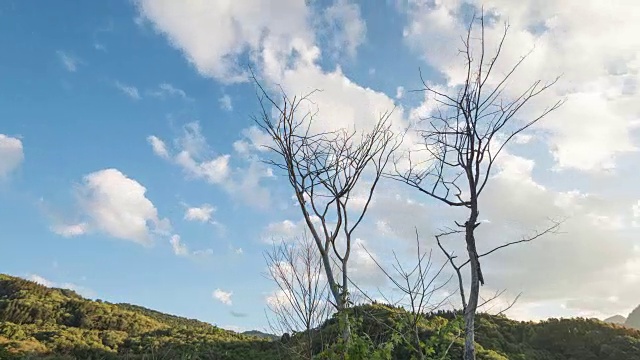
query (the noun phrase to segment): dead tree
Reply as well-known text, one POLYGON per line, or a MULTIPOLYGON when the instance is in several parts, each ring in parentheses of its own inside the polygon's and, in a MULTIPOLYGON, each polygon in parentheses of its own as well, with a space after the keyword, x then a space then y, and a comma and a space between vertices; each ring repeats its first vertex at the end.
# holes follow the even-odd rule
POLYGON ((313 330, 323 324, 330 314, 327 283, 324 279, 322 260, 317 251, 315 245, 305 232, 302 237, 296 238, 292 243, 284 242, 274 246, 270 252, 265 253, 265 257, 268 267, 268 277, 278 286, 278 291, 268 304, 269 309, 275 318, 269 321, 272 331, 279 333, 298 333, 298 337, 294 337, 287 343, 283 343, 297 358, 312 359, 314 346, 314 335, 313 330))
POLYGON ((509 26, 505 26, 495 52, 486 51, 484 18, 474 16, 462 41, 463 47, 459 53, 464 59, 466 77, 463 83, 451 92, 437 90, 422 79, 423 89, 437 105, 435 111, 421 122, 418 132, 425 150, 431 156, 428 164, 416 162, 408 153, 408 167, 396 166, 395 173, 390 176, 449 206, 464 209, 468 212, 463 223, 456 222, 457 227, 437 236, 438 244, 447 257, 458 277, 465 323, 465 360, 475 359, 474 333, 475 315, 478 306, 479 290, 485 281, 480 262, 481 258, 507 246, 532 240, 557 229, 558 223, 554 222, 549 228, 531 237, 508 243, 486 252, 478 253, 476 243, 475 230, 480 226, 479 213, 481 195, 490 178, 491 171, 499 155, 515 136, 528 129, 563 104, 561 99, 525 120, 518 116, 525 105, 556 83, 558 78, 546 83, 539 80, 534 82, 521 93, 514 95, 508 94, 509 81, 527 57, 523 56, 503 74, 497 74, 496 64, 501 55, 509 26), (457 234, 463 235, 466 248, 465 260, 460 265, 454 261, 455 256, 441 244, 442 238, 457 234), (467 265, 470 269, 469 291, 467 298, 460 270, 467 265), (475 23, 479 23, 479 31, 474 31, 475 23))
MULTIPOLYGON (((421 338, 422 327, 427 315, 443 307, 450 299, 451 295, 439 294, 449 283, 453 276, 443 278, 443 271, 447 263, 437 266, 433 263, 432 251, 422 251, 417 230, 416 232, 416 255, 415 264, 407 266, 400 261, 395 251, 392 252, 394 260, 390 267, 385 267, 365 248, 368 255, 392 285, 394 290, 400 291, 400 298, 396 300, 391 299, 380 290, 379 294, 387 304, 403 307, 406 311, 401 313, 407 327, 391 326, 383 319, 379 319, 374 313, 367 313, 367 315, 387 330, 397 335, 413 354, 413 358, 422 360, 430 358, 445 359, 451 347, 458 336, 453 336, 453 340, 443 349, 436 349, 441 352, 430 354, 433 349, 421 338)), ((374 302, 373 298, 356 285, 354 285, 367 300, 374 302)))
MULTIPOLYGON (((262 111, 259 117, 253 118, 259 127, 271 137, 272 143, 266 147, 276 156, 264 161, 285 172, 307 228, 322 260, 334 307, 340 312, 349 306, 349 295, 348 266, 354 232, 364 219, 380 179, 395 150, 399 147, 402 139, 391 131, 390 112, 384 112, 370 131, 342 129, 321 132, 312 130, 317 111, 309 110, 316 106, 310 98, 317 90, 304 96, 291 98, 281 90, 280 98, 272 98, 254 77, 258 90, 258 96, 262 111), (350 201, 359 190, 364 196, 359 208, 350 207, 350 201), (338 265, 338 274, 334 273, 334 260, 338 265)), ((343 336, 348 340, 350 331, 348 319, 343 336)))

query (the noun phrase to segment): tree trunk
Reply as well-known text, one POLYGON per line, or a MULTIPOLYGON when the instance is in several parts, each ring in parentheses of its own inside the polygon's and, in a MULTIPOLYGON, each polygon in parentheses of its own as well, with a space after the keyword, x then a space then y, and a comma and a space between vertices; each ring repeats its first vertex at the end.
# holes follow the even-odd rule
POLYGON ((465 237, 469 259, 471 279, 470 289, 468 303, 464 310, 465 333, 464 360, 476 360, 475 341, 475 317, 478 305, 479 294, 479 290, 481 279, 480 265, 476 248, 474 233, 478 216, 477 206, 472 205, 471 213, 465 227, 465 237))
MULTIPOLYGON (((324 269, 327 276, 327 279, 332 296, 334 299, 337 310, 341 310, 344 306, 342 296, 340 291, 335 280, 333 272, 331 267, 331 263, 328 252, 324 251, 321 254, 324 269)), ((318 245, 319 249, 322 249, 320 244, 318 245)))
POLYGON ((351 335, 351 331, 349 318, 346 309, 348 306, 348 266, 347 268, 348 253, 343 260, 342 267, 342 273, 343 277, 342 282, 342 295, 341 293, 342 306, 341 311, 344 311, 344 320, 343 339, 345 344, 349 343, 351 335))

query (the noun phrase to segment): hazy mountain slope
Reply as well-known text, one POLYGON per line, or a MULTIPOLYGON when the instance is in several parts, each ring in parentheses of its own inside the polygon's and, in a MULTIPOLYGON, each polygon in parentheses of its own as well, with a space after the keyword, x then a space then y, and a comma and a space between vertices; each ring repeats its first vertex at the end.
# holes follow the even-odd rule
POLYGON ((612 316, 603 320, 604 322, 614 324, 623 324, 625 323, 627 319, 623 316, 619 315, 616 315, 612 316))
POLYGON ((640 329, 640 306, 638 306, 629 314, 625 322, 625 326, 631 327, 636 329, 640 329))

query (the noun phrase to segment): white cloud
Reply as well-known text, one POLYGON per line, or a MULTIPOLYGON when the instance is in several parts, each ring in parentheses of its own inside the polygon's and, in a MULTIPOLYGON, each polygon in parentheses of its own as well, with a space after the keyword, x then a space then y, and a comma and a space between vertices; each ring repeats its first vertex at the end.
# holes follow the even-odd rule
POLYGON ((484 1, 437 1, 434 5, 423 2, 411 2, 408 12, 410 21, 405 30, 405 37, 408 44, 430 64, 447 76, 449 85, 458 84, 462 76, 462 60, 456 57, 458 48, 450 44, 460 44, 459 36, 464 33, 464 7, 471 5, 479 9, 482 5, 486 14, 490 14, 495 19, 487 23, 487 49, 493 49, 502 30, 503 21, 509 21, 510 31, 495 73, 502 74, 523 55, 535 49, 508 85, 506 96, 514 96, 534 81, 540 79, 546 81, 562 74, 560 81, 527 109, 522 110, 521 115, 528 116, 561 98, 567 98, 565 105, 538 124, 538 128, 549 132, 547 139, 558 169, 570 168, 591 172, 613 169, 620 155, 638 150, 631 137, 640 107, 635 99, 640 79, 640 63, 637 59, 637 49, 640 45, 640 39, 631 35, 640 30, 640 8, 631 1, 621 1, 611 6, 596 0, 583 1, 577 9, 571 2, 535 1, 531 0, 515 2, 500 0, 484 1))
POLYGON ((183 242, 182 244, 181 237, 178 235, 172 235, 170 239, 170 243, 172 247, 174 254, 178 256, 186 256, 190 253, 187 247, 183 242))
POLYGON ((290 306, 289 299, 292 295, 286 293, 283 289, 278 289, 270 293, 265 297, 265 301, 267 305, 271 308, 275 309, 277 308, 290 306))
POLYGON ((152 147, 154 153, 158 156, 162 158, 167 159, 170 157, 165 143, 157 137, 155 136, 150 136, 146 139, 152 147))
POLYGON ((128 177, 116 169, 106 169, 86 175, 77 188, 78 205, 86 221, 79 222, 71 225, 56 225, 52 227, 53 231, 64 236, 74 236, 81 235, 93 230, 99 231, 113 237, 146 245, 152 244, 155 235, 164 235, 171 228, 168 219, 161 219, 153 203, 145 196, 146 188, 135 180, 128 177))
POLYGON ((632 210, 633 217, 632 222, 632 226, 636 227, 640 227, 640 202, 639 200, 636 204, 632 205, 631 212, 632 210))
POLYGON ((266 233, 267 236, 263 236, 263 238, 274 238, 278 237, 285 238, 291 238, 297 235, 301 234, 302 230, 303 230, 305 225, 303 221, 299 223, 295 223, 290 220, 282 220, 284 221, 267 224, 266 233))
POLYGON ((385 276, 376 264, 375 261, 381 261, 379 257, 370 244, 359 238, 356 238, 353 242, 349 269, 351 279, 360 286, 381 286, 385 284, 387 280, 385 276))
POLYGON ((232 111, 233 109, 232 101, 230 96, 226 94, 219 98, 219 103, 221 108, 226 111, 232 111))
POLYGON ((56 52, 59 59, 63 66, 70 72, 76 72, 78 68, 79 65, 84 64, 82 60, 75 56, 67 52, 60 50, 56 52))
POLYGON ((214 207, 208 204, 204 204, 199 207, 193 207, 187 208, 184 217, 186 220, 193 221, 207 222, 211 220, 213 212, 216 210, 214 207))
POLYGON ((404 97, 405 91, 404 87, 402 86, 398 86, 396 90, 396 99, 402 99, 404 97))
MULTIPOLYGON (((389 119, 393 130, 400 132, 407 126, 403 107, 397 107, 393 100, 385 94, 369 88, 365 88, 355 83, 346 76, 339 67, 331 72, 326 72, 313 61, 309 62, 301 60, 289 68, 281 68, 282 64, 276 60, 270 60, 265 63, 265 70, 271 84, 280 84, 285 93, 298 95, 307 94, 316 89, 323 90, 312 95, 312 103, 302 105, 299 109, 300 116, 309 111, 313 113, 317 111, 310 131, 315 132, 329 131, 344 128, 354 128, 362 132, 370 130, 379 120, 382 114, 394 110, 389 119)), ((268 60, 269 54, 265 54, 268 60)))
POLYGON ((206 249, 196 250, 192 252, 192 255, 198 257, 205 257, 213 255, 213 249, 207 248, 209 249, 206 249))
POLYGON ((55 286, 53 282, 48 280, 43 277, 36 274, 32 274, 27 277, 28 281, 29 280, 37 283, 44 286, 49 287, 53 287, 55 286))
POLYGON ((243 138, 234 142, 233 145, 235 151, 240 154, 245 155, 250 155, 251 153, 268 151, 267 146, 270 146, 272 142, 270 135, 260 129, 256 126, 252 126, 242 130, 242 134, 243 138))
MULTIPOLYGON (((493 288, 506 288, 513 294, 523 291, 524 295, 511 314, 516 317, 520 311, 539 302, 561 304, 566 306, 565 316, 577 315, 581 312, 593 310, 597 301, 600 314, 624 312, 635 306, 640 293, 637 288, 638 279, 623 283, 611 279, 622 279, 629 273, 628 266, 636 261, 640 256, 633 248, 633 236, 624 230, 625 215, 615 200, 576 191, 560 192, 549 189, 532 179, 535 162, 505 153, 499 165, 499 171, 492 179, 483 195, 484 203, 482 215, 491 221, 479 227, 478 239, 481 252, 508 241, 512 241, 549 225, 548 218, 567 219, 561 226, 561 233, 549 235, 534 242, 511 247, 493 255, 484 262, 488 285, 493 288), (621 301, 612 302, 604 300, 614 296, 621 301)), ((537 310, 536 314, 529 313, 526 317, 545 317, 551 315, 537 310)))
POLYGON ((119 90, 124 94, 130 98, 134 100, 140 100, 141 96, 138 90, 135 86, 125 84, 118 81, 117 80, 114 84, 118 90, 119 90))
POLYGON ((528 134, 522 134, 522 133, 517 135, 513 138, 513 142, 516 144, 526 144, 530 142, 533 138, 533 136, 528 134))
POLYGON ((188 178, 202 179, 211 184, 220 186, 227 192, 233 196, 241 199, 247 203, 257 207, 267 207, 271 198, 268 190, 261 185, 261 179, 273 177, 271 170, 257 159, 250 157, 243 156, 246 167, 231 168, 231 154, 223 154, 215 155, 207 143, 205 138, 202 134, 199 123, 194 122, 184 125, 182 135, 175 140, 175 154, 169 152, 164 142, 153 135, 148 137, 148 141, 152 146, 156 154, 180 166, 188 178))
POLYGON ((193 2, 185 3, 168 0, 155 1, 149 0, 138 0, 136 3, 141 16, 152 23, 156 31, 166 36, 174 47, 182 51, 186 57, 202 75, 212 77, 225 82, 234 82, 246 79, 244 64, 238 63, 238 56, 248 51, 258 50, 266 43, 275 43, 286 46, 297 39, 310 39, 314 36, 306 24, 310 13, 305 0, 279 0, 267 2, 259 0, 252 0, 235 3, 229 6, 221 2, 193 2))
POLYGON ((213 298, 216 299, 222 303, 226 305, 232 305, 232 292, 223 290, 218 288, 212 294, 213 298))
POLYGON ((178 97, 185 100, 192 100, 186 93, 185 91, 176 87, 169 83, 162 83, 158 85, 157 89, 149 90, 148 93, 152 96, 164 99, 170 97, 178 97))
MULTIPOLYGON (((229 161, 230 155, 225 154, 212 157, 204 136, 201 134, 200 125, 196 122, 184 125, 183 132, 183 136, 176 140, 178 153, 171 159, 182 168, 189 176, 197 178, 202 178, 213 184, 222 184, 230 175, 229 161)), ((166 159, 169 155, 164 142, 153 135, 148 138, 156 154, 166 159)))
POLYGON ((0 179, 6 177, 20 165, 24 159, 24 154, 22 141, 17 138, 10 137, 0 133, 0 179))
POLYGON ((79 236, 85 234, 89 231, 89 224, 85 222, 74 224, 61 224, 53 225, 51 228, 52 231, 57 234, 66 237, 72 237, 79 236))
POLYGON ((366 25, 360 14, 360 9, 358 5, 347 0, 336 0, 332 5, 325 9, 321 18, 323 22, 319 25, 321 34, 326 34, 329 44, 329 49, 337 56, 343 54, 352 58, 356 56, 357 48, 365 41, 366 33, 366 25))
MULTIPOLYGON (((297 237, 301 237, 307 228, 306 221, 302 219, 296 222, 287 219, 282 221, 269 223, 262 232, 262 241, 269 243, 285 241, 285 242, 294 240, 297 237)), ((312 216, 311 220, 316 226, 320 226, 320 219, 316 216, 312 216)))
POLYGON ((45 278, 39 275, 35 274, 30 274, 26 279, 37 283, 44 286, 52 288, 59 288, 72 290, 82 296, 86 298, 96 298, 97 294, 92 290, 85 287, 81 286, 71 283, 58 283, 45 278))
POLYGON ((191 251, 187 245, 185 244, 180 236, 175 234, 170 237, 169 242, 172 248, 173 253, 177 256, 183 257, 196 258, 201 258, 210 256, 214 253, 212 249, 203 249, 191 251))
POLYGON ((230 173, 229 163, 230 155, 221 155, 211 159, 198 162, 192 156, 193 154, 184 150, 176 155, 176 162, 191 176, 198 178, 203 178, 207 181, 213 184, 219 184, 224 182, 228 177, 230 173))

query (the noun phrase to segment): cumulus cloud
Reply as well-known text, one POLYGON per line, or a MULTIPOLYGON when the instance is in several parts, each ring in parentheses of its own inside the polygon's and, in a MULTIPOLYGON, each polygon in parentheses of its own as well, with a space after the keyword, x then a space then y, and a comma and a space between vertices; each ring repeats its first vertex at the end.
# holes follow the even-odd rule
POLYGON ((532 308, 524 312, 531 304, 553 302, 565 306, 565 314, 577 315, 589 309, 590 314, 603 316, 619 312, 624 313, 636 305, 640 292, 636 291, 638 279, 630 279, 625 282, 616 282, 611 279, 625 279, 629 273, 629 267, 636 263, 639 255, 633 244, 633 238, 623 225, 615 225, 617 221, 628 224, 628 217, 615 200, 577 191, 554 191, 538 183, 533 177, 534 161, 506 153, 500 161, 499 170, 488 186, 484 198, 483 217, 489 220, 478 228, 479 251, 483 252, 501 244, 528 236, 549 226, 549 218, 566 220, 561 224, 561 233, 549 235, 534 242, 508 248, 493 255, 485 261, 485 272, 489 288, 506 288, 513 294, 523 290, 522 306, 516 305, 512 314, 526 318, 540 318, 548 315, 532 308))
POLYGON ((221 289, 217 288, 212 294, 212 297, 217 300, 224 304, 229 306, 232 305, 232 298, 233 292, 229 291, 225 291, 221 289))
POLYGON ((300 39, 312 39, 313 35, 308 26, 307 22, 310 12, 304 0, 279 0, 266 3, 259 0, 244 1, 230 6, 217 2, 195 2, 185 3, 166 0, 157 1, 139 0, 136 3, 141 16, 152 24, 156 31, 166 36, 174 47, 182 51, 185 56, 202 75, 215 78, 224 82, 234 82, 246 80, 246 73, 238 59, 240 55, 259 49, 266 44, 275 43, 285 46, 300 39), (216 37, 210 37, 214 32, 216 37))
POLYGON ((22 141, 18 138, 11 137, 4 134, 0 134, 0 179, 7 177, 11 172, 15 171, 24 159, 24 154, 22 141))
POLYGON ((64 236, 76 236, 84 234, 90 231, 98 231, 115 238, 131 241, 145 245, 152 245, 155 235, 165 235, 171 226, 168 219, 160 218, 157 210, 153 203, 145 196, 146 188, 135 180, 128 177, 117 169, 106 169, 87 174, 76 188, 78 205, 83 221, 65 225, 58 224, 51 227, 53 231, 64 236))
POLYGON ((207 222, 211 220, 213 212, 216 210, 214 207, 208 204, 204 204, 199 207, 191 207, 187 208, 184 217, 187 220, 192 221, 207 222))
POLYGON ((529 109, 522 112, 524 116, 532 116, 532 111, 554 102, 559 98, 567 98, 566 104, 538 124, 538 128, 549 131, 548 143, 558 169, 570 168, 590 172, 613 169, 620 155, 638 150, 632 139, 632 131, 640 108, 634 100, 638 82, 640 66, 634 49, 640 46, 639 39, 630 35, 639 30, 640 9, 629 1, 622 1, 610 7, 596 0, 583 2, 578 9, 568 2, 544 2, 530 1, 512 2, 500 0, 474 1, 447 1, 433 3, 412 1, 408 7, 409 22, 404 31, 406 43, 447 78, 449 86, 458 84, 463 75, 462 62, 456 55, 457 47, 450 44, 460 44, 459 35, 464 33, 464 7, 470 5, 478 9, 483 6, 485 13, 493 19, 487 22, 487 49, 494 49, 503 29, 503 22, 509 21, 510 31, 495 74, 502 74, 523 55, 533 51, 509 84, 505 96, 515 96, 531 83, 539 79, 546 81, 562 74, 561 80, 529 109), (610 27, 612 21, 616 21, 616 27, 610 27))
POLYGON ((152 234, 165 232, 169 225, 168 220, 159 218, 155 205, 145 196, 146 188, 135 180, 128 177, 118 170, 114 169, 105 169, 85 176, 79 188, 79 197, 81 207, 91 219, 96 228, 114 237, 144 244, 152 243, 152 234))

